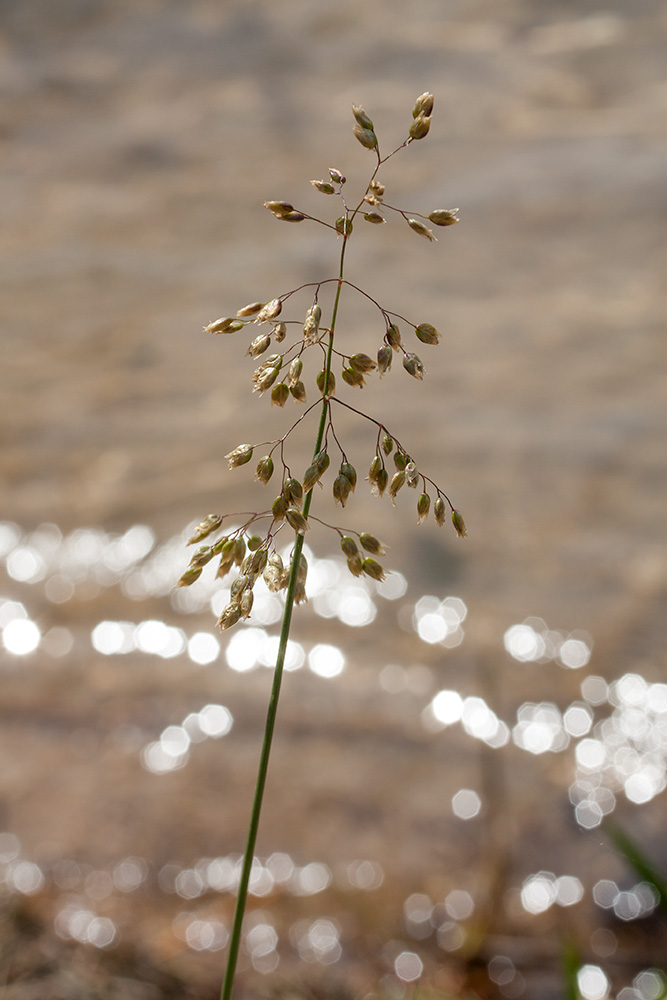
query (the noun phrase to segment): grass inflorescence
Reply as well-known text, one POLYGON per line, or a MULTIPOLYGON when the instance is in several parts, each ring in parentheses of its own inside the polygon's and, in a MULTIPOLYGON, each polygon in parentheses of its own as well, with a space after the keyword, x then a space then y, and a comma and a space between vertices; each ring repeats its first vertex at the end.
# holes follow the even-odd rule
POLYGON ((345 508, 358 484, 359 474, 336 429, 336 416, 343 409, 372 424, 376 432, 375 448, 362 467, 372 495, 395 500, 401 489, 414 490, 418 523, 432 516, 438 527, 450 520, 457 536, 466 537, 465 519, 441 487, 419 468, 411 453, 388 424, 369 415, 338 394, 362 390, 370 377, 388 375, 396 358, 407 375, 421 382, 427 369, 415 348, 438 346, 442 336, 435 325, 418 317, 417 323, 388 308, 345 276, 346 249, 358 224, 378 226, 395 217, 428 242, 437 242, 432 227, 443 228, 458 223, 457 209, 434 209, 425 215, 388 204, 379 174, 386 161, 430 133, 434 96, 425 92, 415 102, 406 138, 383 157, 373 122, 362 107, 352 105, 355 139, 375 157, 371 175, 359 200, 349 198, 345 174, 331 167, 325 179, 310 181, 313 187, 337 206, 328 221, 311 215, 282 199, 263 203, 278 221, 293 223, 314 222, 329 228, 338 245, 338 274, 281 292, 266 301, 254 301, 204 326, 204 332, 241 339, 245 355, 257 364, 249 378, 253 393, 270 398, 271 405, 281 409, 293 405, 306 407, 284 432, 268 441, 240 443, 225 455, 230 471, 253 463, 255 480, 266 487, 276 483, 275 494, 262 511, 208 515, 197 525, 187 544, 198 546, 176 586, 192 586, 210 561, 217 560, 217 578, 233 575, 229 599, 216 622, 223 631, 252 616, 254 586, 261 577, 271 592, 285 591, 285 604, 277 657, 221 998, 229 1000, 233 987, 251 871, 293 608, 306 599, 307 563, 302 551, 305 533, 314 526, 335 532, 351 574, 383 581, 385 545, 369 531, 329 524, 310 512, 316 486, 328 480, 336 507, 345 508), (342 293, 364 297, 378 312, 378 339, 370 354, 359 350, 349 355, 340 349, 337 321, 342 293), (290 464, 290 436, 309 417, 315 422, 312 461, 301 473, 290 464), (334 294, 329 316, 324 316, 320 299, 329 290, 334 294), (286 560, 284 541, 293 542, 286 560))

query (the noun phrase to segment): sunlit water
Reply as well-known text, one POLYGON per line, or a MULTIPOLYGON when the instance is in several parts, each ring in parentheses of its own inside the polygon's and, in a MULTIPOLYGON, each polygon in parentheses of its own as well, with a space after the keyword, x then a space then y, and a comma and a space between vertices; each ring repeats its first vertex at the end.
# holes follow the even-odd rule
MULTIPOLYGON (((28 535, 13 523, 0 523, 0 555, 8 575, 6 593, 0 595, 0 627, 6 663, 29 663, 36 653, 57 660, 67 657, 79 642, 107 657, 140 656, 187 660, 201 667, 220 662, 238 673, 274 666, 283 601, 258 583, 251 620, 228 635, 188 628, 188 616, 210 609, 212 621, 228 601, 229 591, 206 572, 192 589, 173 589, 186 561, 184 543, 190 531, 159 545, 151 528, 137 524, 121 535, 83 528, 64 536, 56 525, 47 523, 28 535), (17 599, 12 584, 40 588, 39 600, 63 606, 83 588, 88 596, 119 587, 129 604, 149 598, 166 598, 171 606, 170 620, 106 619, 92 622, 85 638, 60 625, 43 632, 27 598, 17 599)), ((457 726, 468 736, 500 751, 510 743, 528 755, 567 754, 571 769, 570 800, 576 824, 591 831, 615 810, 618 795, 639 806, 659 795, 667 785, 667 684, 647 682, 639 673, 627 673, 610 682, 587 670, 594 642, 585 632, 553 630, 539 617, 512 625, 504 635, 504 651, 518 663, 552 664, 581 674, 580 696, 564 709, 549 701, 522 703, 513 718, 501 719, 483 698, 450 688, 431 693, 429 668, 391 664, 378 671, 378 686, 385 696, 427 692, 418 725, 435 738, 445 728, 457 726)), ((219 951, 227 945, 230 929, 221 920, 201 916, 193 903, 207 893, 236 893, 241 857, 198 858, 187 869, 171 863, 155 873, 145 858, 123 857, 110 869, 97 871, 64 857, 47 870, 25 856, 16 833, 0 832, 0 881, 7 892, 33 896, 50 885, 64 894, 54 925, 58 935, 104 949, 119 943, 121 933, 111 918, 96 914, 95 903, 115 893, 131 894, 152 880, 160 892, 181 898, 184 906, 173 921, 173 935, 194 951, 219 951)), ((409 603, 405 578, 394 571, 383 583, 351 578, 341 558, 318 558, 305 546, 309 569, 306 594, 316 615, 359 629, 372 623, 382 602, 395 602, 398 625, 426 645, 454 649, 465 641, 466 603, 455 595, 425 595, 409 603)), ((602 914, 612 911, 620 921, 638 920, 652 914, 659 902, 655 888, 644 880, 622 888, 611 878, 586 885, 574 875, 542 871, 529 875, 520 888, 521 907, 528 915, 576 905, 588 894, 602 914)), ((354 859, 335 873, 320 859, 298 865, 288 854, 255 859, 250 882, 250 894, 261 899, 277 891, 294 896, 318 895, 334 883, 341 890, 373 892, 384 883, 384 870, 372 859, 354 859)), ((246 923, 244 948, 258 972, 274 972, 285 946, 308 963, 333 964, 342 957, 341 928, 329 916, 296 922, 281 942, 269 910, 253 912, 246 923)), ((235 724, 227 706, 208 703, 167 725, 155 739, 136 749, 144 768, 156 777, 186 766, 198 743, 224 739, 235 724)), ((465 922, 475 913, 475 900, 467 890, 454 890, 439 900, 417 892, 405 899, 403 917, 406 934, 416 943, 434 937, 441 950, 454 953, 463 946, 465 922)), ((308 670, 327 683, 345 683, 346 650, 330 643, 305 644, 289 640, 285 670, 308 670)), ((498 954, 488 963, 488 975, 505 997, 521 996, 526 984, 510 958, 498 954)), ((414 983, 423 975, 423 960, 416 951, 390 946, 386 961, 397 983, 414 983)), ((619 1000, 648 1000, 662 996, 663 980, 659 972, 647 968, 616 994, 619 1000)), ((586 965, 579 971, 579 992, 587 1000, 609 996, 609 980, 602 966, 586 965)), ((485 806, 479 789, 460 788, 451 800, 452 814, 464 823, 475 818, 485 806)), ((599 955, 613 954, 613 943, 599 947, 599 955)))

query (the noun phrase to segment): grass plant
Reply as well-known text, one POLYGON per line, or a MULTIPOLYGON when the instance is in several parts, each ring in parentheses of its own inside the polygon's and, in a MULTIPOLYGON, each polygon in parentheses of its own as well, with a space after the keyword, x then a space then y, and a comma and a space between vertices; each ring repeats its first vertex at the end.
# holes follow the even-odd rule
POLYGON ((379 560, 386 552, 383 544, 371 531, 359 531, 324 521, 311 512, 316 490, 333 464, 331 489, 335 505, 345 508, 357 485, 358 474, 336 430, 335 418, 342 409, 373 425, 377 438, 366 477, 373 495, 394 500, 401 489, 414 490, 418 523, 432 516, 439 527, 451 520, 456 536, 466 535, 464 519, 438 484, 418 468, 408 447, 398 438, 394 427, 350 404, 348 395, 362 390, 370 374, 388 375, 395 358, 403 362, 400 376, 423 380, 426 368, 413 346, 432 348, 440 342, 440 333, 431 322, 414 322, 385 307, 347 277, 346 254, 356 226, 380 226, 394 218, 428 242, 437 242, 432 227, 445 228, 458 222, 456 210, 436 209, 424 215, 388 204, 379 172, 389 159, 428 136, 435 99, 427 92, 416 100, 405 138, 389 153, 383 156, 373 122, 361 106, 353 106, 354 136, 374 160, 369 179, 357 196, 350 198, 344 173, 332 167, 325 178, 310 183, 337 207, 329 221, 309 215, 285 200, 266 201, 265 206, 279 222, 314 223, 328 228, 338 247, 337 273, 247 305, 206 325, 205 331, 214 335, 233 335, 245 345, 245 355, 258 364, 251 376, 252 390, 279 409, 300 404, 306 407, 282 435, 260 443, 240 443, 226 455, 230 471, 255 462, 255 480, 264 485, 278 481, 278 493, 266 509, 254 512, 207 515, 196 528, 188 544, 198 546, 177 585, 193 585, 209 562, 218 559, 217 578, 233 575, 229 600, 216 623, 223 632, 252 615, 254 586, 261 576, 271 592, 285 591, 284 612, 230 940, 221 998, 229 1000, 233 989, 252 868, 294 605, 306 600, 307 563, 303 551, 305 533, 315 526, 335 533, 352 576, 382 581, 386 571, 379 560), (347 355, 341 348, 337 324, 342 294, 360 296, 377 308, 379 337, 372 354, 360 350, 347 355), (314 423, 312 462, 299 477, 293 474, 289 456, 290 435, 309 417, 314 423), (326 319, 319 299, 332 298, 326 319), (293 307, 299 298, 306 301, 295 314, 293 307), (316 390, 316 400, 308 404, 308 392, 316 390), (225 523, 239 525, 225 530, 225 523))

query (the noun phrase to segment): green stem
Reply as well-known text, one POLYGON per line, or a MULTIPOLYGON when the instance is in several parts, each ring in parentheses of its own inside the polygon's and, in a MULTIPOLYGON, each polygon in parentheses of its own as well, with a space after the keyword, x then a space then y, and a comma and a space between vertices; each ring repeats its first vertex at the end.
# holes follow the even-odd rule
MULTIPOLYGON (((257 838, 271 750, 292 616, 300 561, 305 537, 299 533, 295 542, 281 628, 278 651, 263 738, 246 844, 237 894, 237 899, 230 938, 227 964, 221 991, 221 1000, 230 1000, 233 988, 241 940, 242 924, 247 903, 249 883, 257 838)), ((334 333, 343 280, 344 259, 348 236, 344 235, 341 249, 338 285, 333 307, 325 369, 325 385, 327 385, 332 362, 334 333)), ((324 397, 313 454, 320 452, 324 436, 329 406, 328 399, 324 397)), ((307 518, 311 506, 313 493, 312 488, 306 495, 303 506, 303 514, 307 518)))

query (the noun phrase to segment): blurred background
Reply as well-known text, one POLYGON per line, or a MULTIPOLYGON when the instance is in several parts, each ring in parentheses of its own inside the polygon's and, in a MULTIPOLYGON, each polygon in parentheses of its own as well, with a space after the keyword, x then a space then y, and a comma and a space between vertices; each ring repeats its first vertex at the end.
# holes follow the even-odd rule
MULTIPOLYGON (((321 4, 306 0, 132 0, 3 0, 0 19, 2 413, 0 835, 2 994, 6 998, 215 996, 219 987, 269 690, 281 603, 265 592, 247 624, 221 636, 213 626, 225 594, 208 574, 190 591, 172 590, 188 561, 187 528, 208 513, 258 509, 267 502, 249 467, 228 473, 224 455, 242 441, 263 441, 300 414, 295 403, 278 412, 252 394, 244 340, 203 334, 204 323, 337 272, 337 245, 323 226, 280 226, 261 204, 281 198, 332 221, 337 207, 308 184, 336 166, 360 198, 374 158, 351 137, 353 101, 367 108, 385 153, 404 139, 417 95, 435 93, 433 129, 382 168, 388 203, 415 212, 460 207, 461 224, 422 241, 396 216, 385 227, 358 226, 347 255, 348 277, 391 310, 441 330, 441 346, 419 348, 428 373, 421 384, 399 369, 344 397, 384 421, 464 513, 470 537, 416 522, 413 495, 377 501, 361 483, 344 514, 319 513, 390 543, 385 584, 357 582, 342 567, 332 533, 309 532, 309 601, 295 617, 240 968, 240 985, 252 995, 408 997, 415 988, 456 997, 562 997, 569 979, 586 999, 652 1000, 665 995, 664 840, 667 773, 665 399, 667 18, 662 2, 424 0, 321 4)), ((339 326, 346 350, 375 353, 382 335, 375 312, 348 294, 339 326)), ((373 431, 346 415, 335 426, 362 478, 374 452, 373 431)), ((306 468, 313 431, 295 438, 290 459, 306 468)), ((294 297, 294 319, 311 303, 294 297)))

